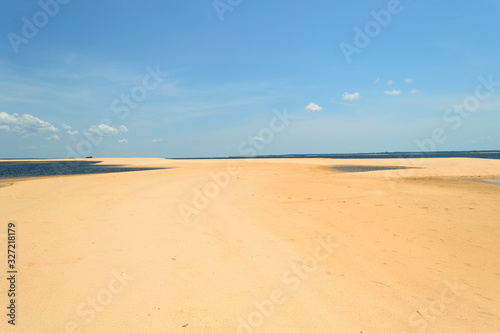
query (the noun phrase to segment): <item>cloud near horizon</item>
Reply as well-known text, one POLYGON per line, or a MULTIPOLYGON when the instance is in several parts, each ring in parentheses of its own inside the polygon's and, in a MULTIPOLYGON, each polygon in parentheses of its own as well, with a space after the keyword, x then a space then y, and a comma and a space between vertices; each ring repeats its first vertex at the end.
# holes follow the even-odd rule
POLYGON ((11 115, 5 112, 0 112, 0 129, 8 132, 12 132, 18 135, 22 135, 26 137, 35 135, 39 134, 50 133, 54 133, 60 131, 50 123, 42 120, 32 115, 28 114, 24 114, 21 116, 15 112, 11 115))
POLYGON ((86 131, 88 132, 95 133, 99 134, 100 132, 103 136, 107 136, 116 135, 120 133, 127 133, 128 129, 123 125, 122 125, 117 128, 104 124, 100 123, 102 124, 97 125, 93 125, 86 131))
POLYGON ((388 95, 400 95, 401 93, 401 91, 399 90, 394 90, 390 91, 385 91, 384 93, 388 95))
POLYGON ((45 139, 48 141, 56 140, 59 140, 59 136, 57 135, 53 135, 48 137, 45 139))
POLYGON ((309 112, 319 112, 323 110, 323 108, 317 104, 313 103, 311 103, 305 107, 305 111, 306 110, 309 112))
POLYGON ((346 100, 353 101, 357 100, 361 98, 361 96, 358 92, 352 93, 345 92, 342 96, 342 100, 346 100))

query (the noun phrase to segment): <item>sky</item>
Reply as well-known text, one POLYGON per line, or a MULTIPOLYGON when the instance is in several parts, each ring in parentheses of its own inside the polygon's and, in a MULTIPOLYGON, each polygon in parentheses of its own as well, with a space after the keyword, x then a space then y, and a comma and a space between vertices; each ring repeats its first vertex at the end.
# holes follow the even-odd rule
POLYGON ((54 0, 26 1, 4 0, 0 17, 0 158, 135 157, 201 157, 286 154, 354 153, 404 151, 499 150, 500 92, 500 2, 496 0, 461 1, 377 0, 342 1, 184 0, 85 0, 54 0))

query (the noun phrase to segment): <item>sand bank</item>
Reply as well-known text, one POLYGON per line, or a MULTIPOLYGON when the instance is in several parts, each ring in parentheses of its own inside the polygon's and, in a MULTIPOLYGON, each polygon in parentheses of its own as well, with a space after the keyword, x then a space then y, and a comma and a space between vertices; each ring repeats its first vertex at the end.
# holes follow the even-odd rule
POLYGON ((7 324, 8 317, 3 313, 0 323, 0 332, 399 332, 499 332, 500 322, 500 186, 481 179, 500 179, 500 161, 479 159, 361 160, 299 159, 233 160, 102 159, 103 163, 146 167, 167 167, 172 169, 119 173, 53 177, 20 181, 0 189, 0 292, 0 306, 7 314, 7 223, 16 223, 16 329, 7 324), (409 169, 356 173, 344 173, 331 170, 331 165, 403 166, 409 169))

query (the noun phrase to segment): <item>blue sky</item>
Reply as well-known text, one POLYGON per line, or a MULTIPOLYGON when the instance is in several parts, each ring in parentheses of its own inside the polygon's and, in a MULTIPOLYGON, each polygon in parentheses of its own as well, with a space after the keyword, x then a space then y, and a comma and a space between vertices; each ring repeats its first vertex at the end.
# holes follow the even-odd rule
POLYGON ((245 155, 240 147, 256 145, 259 154, 499 149, 500 91, 500 4, 497 0, 463 1, 312 1, 212 0, 130 1, 60 0, 22 1, 6 0, 0 16, 0 157, 76 157, 90 155, 97 157, 187 157, 245 155), (270 124, 278 111, 287 114, 287 123, 276 132, 270 124))

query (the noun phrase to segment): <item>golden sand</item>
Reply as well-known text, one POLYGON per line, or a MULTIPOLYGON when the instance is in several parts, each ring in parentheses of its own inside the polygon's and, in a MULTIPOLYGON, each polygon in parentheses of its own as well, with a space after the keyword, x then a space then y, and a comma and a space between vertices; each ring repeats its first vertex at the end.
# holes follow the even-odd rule
POLYGON ((16 182, 0 189, 0 278, 0 332, 351 332, 355 333, 420 332, 500 332, 500 185, 486 182, 482 179, 500 179, 500 161, 479 159, 363 160, 302 159, 234 160, 98 159, 104 163, 172 168, 161 170, 41 178, 16 182), (16 225, 16 326, 8 325, 7 224, 11 221, 16 225), (413 169, 341 174, 328 168, 334 165, 407 166, 413 169))

